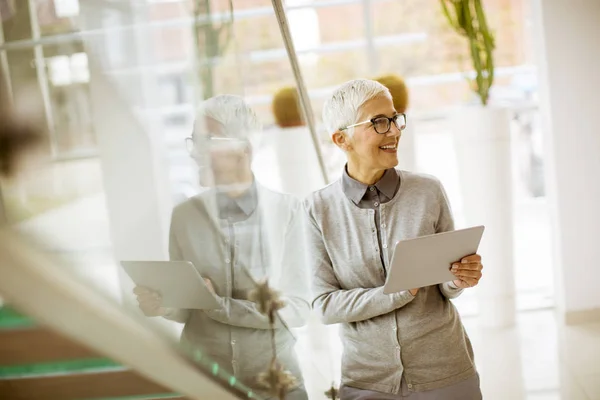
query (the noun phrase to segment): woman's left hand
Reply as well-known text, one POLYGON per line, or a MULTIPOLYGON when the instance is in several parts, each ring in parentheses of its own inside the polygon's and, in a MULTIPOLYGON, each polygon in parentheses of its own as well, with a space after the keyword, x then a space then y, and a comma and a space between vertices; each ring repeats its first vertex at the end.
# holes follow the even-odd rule
POLYGON ((476 286, 481 278, 483 266, 481 262, 481 255, 476 254, 465 257, 459 261, 461 262, 452 264, 451 271, 458 279, 453 281, 458 288, 467 288, 476 286))

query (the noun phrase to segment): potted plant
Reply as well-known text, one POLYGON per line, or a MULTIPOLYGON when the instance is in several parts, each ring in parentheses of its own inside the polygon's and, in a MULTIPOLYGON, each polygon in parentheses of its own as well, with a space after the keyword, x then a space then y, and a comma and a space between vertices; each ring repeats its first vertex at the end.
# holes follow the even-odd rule
POLYGON ((481 0, 440 0, 442 9, 451 27, 466 39, 475 76, 469 81, 479 103, 458 109, 451 118, 460 177, 464 212, 467 224, 472 225, 484 224, 486 231, 479 251, 485 258, 486 271, 480 285, 479 294, 480 322, 482 326, 493 327, 512 326, 515 319, 515 306, 513 240, 513 211, 510 120, 507 110, 490 104, 490 93, 494 80, 494 36, 489 28, 481 0))
POLYGON ((291 193, 303 197, 315 190, 321 188, 324 184, 318 161, 309 131, 303 119, 297 89, 291 86, 282 88, 274 94, 272 102, 272 110, 276 124, 275 128, 264 137, 264 142, 268 144, 273 153, 273 157, 277 164, 276 172, 278 176, 276 188, 284 192, 291 193))
MULTIPOLYGON (((414 121, 407 117, 407 127, 405 131, 402 135, 398 147, 399 168, 406 170, 411 171, 416 170, 415 130, 414 121)), ((392 96, 394 107, 398 113, 406 113, 409 103, 409 95, 407 86, 403 78, 394 74, 388 74, 374 78, 374 79, 388 88, 392 96)))
POLYGON ((297 89, 294 87, 284 87, 277 91, 273 97, 272 104, 272 110, 275 120, 276 125, 283 128, 304 126, 305 124, 303 120, 298 99, 297 89))

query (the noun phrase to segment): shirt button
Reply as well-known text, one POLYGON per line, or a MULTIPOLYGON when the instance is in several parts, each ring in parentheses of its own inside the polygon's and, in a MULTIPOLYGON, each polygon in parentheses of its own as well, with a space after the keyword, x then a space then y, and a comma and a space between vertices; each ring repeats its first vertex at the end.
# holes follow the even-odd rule
POLYGON ((407 385, 409 389, 412 389, 413 385, 411 384, 409 384, 407 385))
POLYGON ((374 191, 375 189, 372 185, 369 189, 370 191, 374 191))
POLYGON ((382 228, 385 228, 386 226, 385 222, 384 224, 383 222, 381 225, 382 228))
POLYGON ((235 345, 236 341, 234 340, 232 340, 231 343, 231 345, 235 345))
POLYGON ((226 263, 228 264, 232 261, 230 259, 226 259, 225 262, 226 263))
POLYGON ((386 249, 387 249, 388 245, 387 247, 387 244, 383 244, 383 248, 386 249))
POLYGON ((378 207, 376 206, 379 206, 379 202, 376 202, 375 201, 374 206, 378 207))
POLYGON ((392 328, 393 331, 396 331, 397 329, 396 325, 395 327, 394 325, 392 328))
POLYGON ((396 346, 396 350, 400 350, 400 346, 396 346))

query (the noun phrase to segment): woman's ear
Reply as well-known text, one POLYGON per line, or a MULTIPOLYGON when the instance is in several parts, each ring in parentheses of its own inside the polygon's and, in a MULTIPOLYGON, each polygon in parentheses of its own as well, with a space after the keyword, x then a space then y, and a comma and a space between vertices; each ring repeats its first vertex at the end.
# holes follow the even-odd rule
POLYGON ((348 136, 345 133, 341 131, 336 131, 336 132, 332 134, 332 139, 333 143, 344 151, 347 151, 351 149, 351 145, 350 145, 348 136))

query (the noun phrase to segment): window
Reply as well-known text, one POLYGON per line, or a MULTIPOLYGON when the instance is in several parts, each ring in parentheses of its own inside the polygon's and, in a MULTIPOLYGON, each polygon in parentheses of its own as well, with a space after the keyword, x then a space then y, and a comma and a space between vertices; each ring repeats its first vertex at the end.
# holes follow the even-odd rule
POLYGON ((55 12, 57 17, 62 18, 73 17, 79 15, 80 8, 79 7, 79 0, 54 0, 54 4, 55 12))
POLYGON ((69 85, 73 83, 84 83, 89 82, 90 76, 90 72, 88 66, 88 59, 86 53, 76 53, 70 56, 55 56, 47 59, 50 80, 54 86, 62 86, 69 85))

